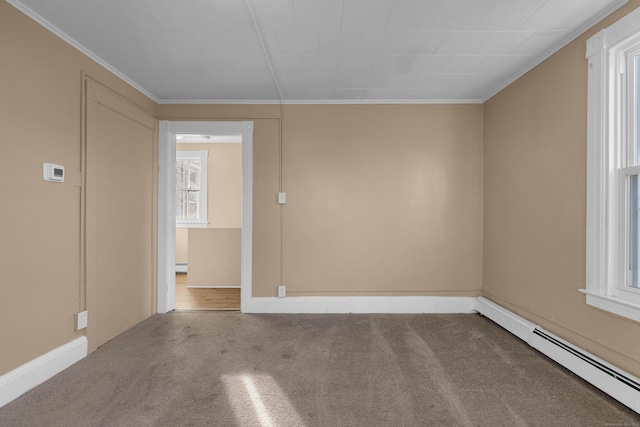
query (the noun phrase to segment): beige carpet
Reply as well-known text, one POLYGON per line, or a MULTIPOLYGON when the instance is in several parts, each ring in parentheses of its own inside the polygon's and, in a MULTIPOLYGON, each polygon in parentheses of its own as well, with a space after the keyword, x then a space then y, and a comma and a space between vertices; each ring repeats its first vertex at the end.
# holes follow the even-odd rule
POLYGON ((0 426, 583 426, 640 425, 640 417, 562 368, 480 315, 245 315, 237 313, 182 313, 154 316, 101 347, 98 351, 0 410, 0 426))

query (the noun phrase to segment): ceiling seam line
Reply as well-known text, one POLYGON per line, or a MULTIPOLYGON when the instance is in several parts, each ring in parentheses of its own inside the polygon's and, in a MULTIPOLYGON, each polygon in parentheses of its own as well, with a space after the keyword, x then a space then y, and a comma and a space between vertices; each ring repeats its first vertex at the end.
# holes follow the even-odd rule
POLYGON ((283 98, 281 90, 279 86, 277 78, 269 52, 264 41, 263 35, 250 2, 250 0, 245 0, 244 2, 247 9, 252 20, 254 27, 261 45, 262 49, 264 55, 272 77, 281 104, 283 102, 283 98))

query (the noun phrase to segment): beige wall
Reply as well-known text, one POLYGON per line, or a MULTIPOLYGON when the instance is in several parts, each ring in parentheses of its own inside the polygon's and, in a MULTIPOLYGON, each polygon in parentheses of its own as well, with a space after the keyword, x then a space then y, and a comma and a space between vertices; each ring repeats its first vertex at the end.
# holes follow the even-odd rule
POLYGON ((188 232, 189 238, 189 249, 190 253, 187 286, 216 287, 240 287, 240 277, 241 265, 240 261, 241 245, 241 228, 190 228, 188 232))
POLYGON ((285 107, 283 162, 283 182, 288 202, 283 211, 283 280, 289 295, 363 294, 374 293, 413 295, 476 295, 481 287, 482 213, 482 105, 306 105, 285 107))
POLYGON ((484 258, 483 291, 484 295, 564 338, 636 375, 640 375, 640 324, 614 316, 586 305, 584 296, 577 291, 585 286, 585 252, 587 63, 585 53, 587 38, 639 6, 640 0, 630 3, 553 56, 487 102, 484 107, 484 258))
POLYGON ((188 232, 189 228, 176 228, 176 263, 188 263, 188 232))
POLYGON ((83 292, 80 275, 80 187, 82 119, 82 70, 149 110, 155 112, 155 104, 2 0, 0 4, 0 50, 4 59, 0 68, 0 139, 3 151, 0 157, 0 191, 4 200, 0 212, 0 234, 3 243, 0 247, 0 348, 0 375, 70 341, 85 332, 74 332, 73 315, 84 308, 83 292), (61 184, 45 183, 42 178, 43 161, 65 165, 68 180, 61 184))
POLYGON ((277 106, 185 106, 159 105, 160 119, 220 119, 257 117, 254 136, 254 296, 274 296, 281 280, 290 295, 398 294, 403 295, 478 295, 481 287, 482 202, 482 107, 478 105, 438 106, 415 105, 305 106, 284 106, 282 148, 279 135, 281 111, 277 106), (280 175, 288 204, 281 208, 277 203, 280 175), (279 254, 284 254, 281 279, 279 254))

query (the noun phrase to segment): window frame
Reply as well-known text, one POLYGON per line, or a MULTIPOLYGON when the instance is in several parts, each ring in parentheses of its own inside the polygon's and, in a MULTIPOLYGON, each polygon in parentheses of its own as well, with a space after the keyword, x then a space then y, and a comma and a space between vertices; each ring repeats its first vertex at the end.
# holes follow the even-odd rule
POLYGON ((629 195, 629 175, 640 173, 640 162, 630 162, 632 154, 637 157, 637 98, 628 96, 631 89, 637 93, 638 77, 638 63, 628 59, 640 55, 640 7, 612 25, 588 39, 586 57, 588 62, 587 176, 586 285, 586 289, 579 289, 586 297, 586 304, 640 322, 640 290, 627 286, 629 242, 628 221, 629 195))
MULTIPOLYGON (((207 190, 208 176, 207 172, 208 166, 208 150, 176 150, 176 160, 199 160, 201 167, 200 173, 199 204, 198 208, 199 212, 199 219, 195 220, 189 219, 178 219, 176 216, 176 227, 181 228, 204 228, 208 227, 208 188, 207 190)), ((175 171, 173 182, 175 195, 177 195, 178 188, 177 190, 175 171)))

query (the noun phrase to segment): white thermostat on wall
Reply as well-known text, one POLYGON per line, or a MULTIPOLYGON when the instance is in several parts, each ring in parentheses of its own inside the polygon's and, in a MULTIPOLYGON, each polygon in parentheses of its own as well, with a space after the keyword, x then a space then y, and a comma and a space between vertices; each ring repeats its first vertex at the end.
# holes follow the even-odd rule
POLYGON ((43 163, 43 176, 45 181, 58 182, 64 182, 65 177, 64 170, 64 166, 53 164, 47 163, 43 163))

